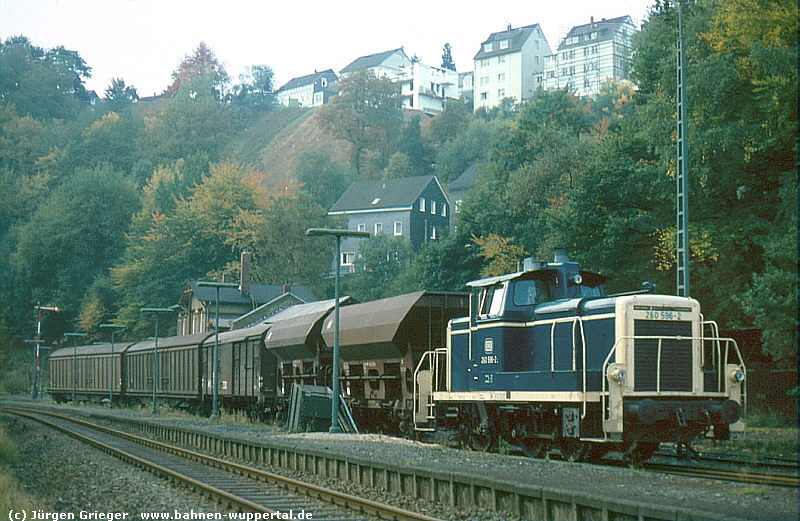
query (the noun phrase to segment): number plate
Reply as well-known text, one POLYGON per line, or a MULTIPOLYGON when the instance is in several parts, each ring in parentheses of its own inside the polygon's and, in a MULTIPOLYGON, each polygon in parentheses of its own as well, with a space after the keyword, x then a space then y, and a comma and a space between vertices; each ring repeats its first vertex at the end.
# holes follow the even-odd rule
POLYGON ((645 319, 654 320, 682 320, 682 313, 678 311, 668 311, 652 310, 644 311, 645 315, 645 319))

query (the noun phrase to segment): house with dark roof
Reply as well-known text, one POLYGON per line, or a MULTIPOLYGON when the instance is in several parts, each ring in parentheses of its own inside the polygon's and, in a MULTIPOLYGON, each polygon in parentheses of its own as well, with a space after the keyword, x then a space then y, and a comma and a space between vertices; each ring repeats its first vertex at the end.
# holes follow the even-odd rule
MULTIPOLYGON (((402 178, 379 180, 360 180, 352 184, 330 209, 328 215, 342 215, 348 218, 348 229, 368 232, 374 235, 384 234, 396 237, 403 237, 410 242, 412 249, 416 249, 426 242, 439 240, 449 232, 451 209, 449 200, 436 176, 416 176, 402 178)), ((341 257, 339 261, 341 266, 352 268, 356 259, 358 239, 343 239, 341 245, 341 257)))
POLYGON ((520 103, 532 97, 534 93, 541 85, 545 57, 552 53, 539 23, 517 28, 508 25, 506 30, 492 33, 482 43, 480 48, 474 57, 474 110, 489 109, 500 105, 504 99, 509 98, 516 103, 520 103))
POLYGON ((324 105, 332 96, 336 94, 335 83, 339 80, 337 75, 331 68, 323 71, 316 71, 312 74, 292 79, 281 87, 276 92, 276 99, 282 105, 292 107, 308 107, 324 105))
MULTIPOLYGON (((304 285, 276 284, 251 284, 249 273, 250 254, 245 251, 242 255, 241 279, 238 287, 219 287, 219 329, 224 330, 229 329, 233 320, 260 307, 263 313, 269 316, 294 305, 318 301, 311 289, 304 285)), ((217 288, 200 285, 198 281, 188 281, 178 302, 179 310, 177 324, 177 335, 187 335, 215 329, 217 288)))
POLYGON ((360 57, 350 63, 340 71, 341 76, 345 77, 353 72, 360 70, 368 70, 374 73, 378 77, 387 77, 393 80, 400 80, 404 75, 404 70, 412 65, 412 61, 406 54, 403 48, 400 48, 360 57))
POLYGON ((458 86, 458 75, 455 71, 423 64, 417 58, 409 59, 402 47, 388 51, 360 57, 353 61, 340 71, 343 78, 357 70, 368 70, 372 72, 378 77, 386 77, 397 83, 400 88, 402 108, 421 111, 429 115, 434 115, 443 111, 447 99, 458 99, 459 95, 458 86))
POLYGON ((630 79, 631 38, 636 29, 630 16, 624 16, 596 21, 592 17, 589 23, 573 27, 558 47, 557 52, 546 58, 543 79, 543 88, 550 90, 568 88, 579 96, 589 96, 599 94, 601 85, 612 80, 626 81, 630 79))

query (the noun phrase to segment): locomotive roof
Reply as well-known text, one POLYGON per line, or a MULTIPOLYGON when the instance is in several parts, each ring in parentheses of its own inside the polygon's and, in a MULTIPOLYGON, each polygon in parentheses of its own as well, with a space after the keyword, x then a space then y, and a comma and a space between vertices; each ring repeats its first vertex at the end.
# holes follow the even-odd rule
MULTIPOLYGON (((490 286, 504 281, 517 279, 526 280, 541 278, 544 274, 551 276, 559 271, 553 267, 534 270, 529 270, 491 277, 468 282, 466 285, 470 287, 481 287, 490 286)), ((583 284, 590 287, 595 287, 607 281, 609 277, 592 272, 580 270, 580 273, 584 281, 583 284)))

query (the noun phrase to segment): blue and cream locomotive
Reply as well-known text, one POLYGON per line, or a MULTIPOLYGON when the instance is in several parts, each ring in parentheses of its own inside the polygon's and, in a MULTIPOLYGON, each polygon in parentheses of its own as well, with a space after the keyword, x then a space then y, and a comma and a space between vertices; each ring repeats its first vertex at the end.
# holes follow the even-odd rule
POLYGON ((734 340, 719 338, 715 322, 705 322, 696 299, 655 294, 652 287, 635 292, 610 296, 605 293, 603 276, 582 270, 560 250, 552 263, 539 264, 527 259, 523 271, 471 282, 470 316, 450 321, 446 347, 426 352, 415 372, 414 420, 417 431, 458 433, 480 450, 503 440, 535 457, 557 448, 566 459, 598 458, 610 451, 619 451, 634 461, 648 458, 662 441, 686 444, 702 433, 726 440, 732 431, 742 430, 745 368, 734 340))

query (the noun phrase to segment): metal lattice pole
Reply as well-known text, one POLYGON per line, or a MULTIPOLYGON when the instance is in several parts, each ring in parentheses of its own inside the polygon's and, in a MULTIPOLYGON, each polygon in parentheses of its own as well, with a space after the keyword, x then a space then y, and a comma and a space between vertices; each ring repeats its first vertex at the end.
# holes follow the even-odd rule
POLYGON ((690 297, 690 282, 689 267, 690 259, 689 230, 688 226, 689 220, 689 185, 688 181, 689 175, 687 136, 687 122, 686 83, 685 42, 683 37, 681 8, 680 1, 678 4, 679 36, 677 46, 677 149, 676 176, 677 185, 676 202, 676 256, 677 296, 690 297))

